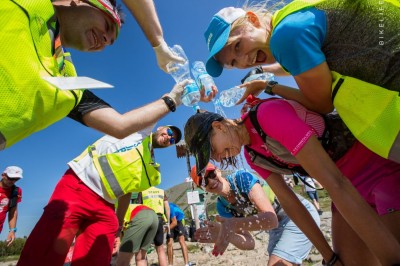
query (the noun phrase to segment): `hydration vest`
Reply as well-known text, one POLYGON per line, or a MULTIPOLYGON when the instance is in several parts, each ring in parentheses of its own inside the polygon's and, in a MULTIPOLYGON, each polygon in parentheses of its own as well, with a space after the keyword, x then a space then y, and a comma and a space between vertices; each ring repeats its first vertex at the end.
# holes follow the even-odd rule
MULTIPOLYGON (((297 173, 301 175, 309 175, 298 162, 297 160, 284 146, 274 139, 269 137, 263 130, 259 124, 257 117, 257 108, 264 102, 274 100, 274 98, 269 98, 258 103, 250 109, 248 116, 253 126, 265 144, 268 149, 275 156, 271 157, 263 155, 246 145, 245 148, 250 157, 251 161, 256 165, 265 169, 281 174, 290 174, 297 173), (281 160, 276 159, 275 157, 281 158, 281 160)), ((354 143, 355 139, 349 130, 337 114, 332 113, 324 116, 325 126, 324 132, 320 138, 318 138, 321 144, 330 157, 335 161, 341 158, 354 143)), ((288 103, 292 105, 291 101, 287 101, 288 103)))
POLYGON ((142 194, 142 199, 143 205, 144 205, 154 210, 156 214, 162 216, 163 220, 167 222, 164 209, 164 197, 165 193, 164 190, 154 187, 150 187, 150 188, 141 192, 142 194))
MULTIPOLYGON (((400 163, 400 95, 399 91, 393 91, 349 76, 345 76, 333 71, 332 72, 333 81, 332 84, 332 101, 338 113, 352 133, 359 141, 369 149, 384 158, 400 163)), ((298 0, 290 3, 280 10, 274 13, 272 20, 273 29, 277 26, 282 19, 294 12, 308 7, 312 7, 327 1, 328 0, 298 0)), ((400 2, 397 0, 384 0, 384 2, 390 3, 395 8, 400 8, 400 2)))
POLYGON ((83 158, 88 152, 91 157, 107 193, 111 199, 116 199, 123 195, 132 192, 139 192, 145 190, 150 187, 160 184, 161 180, 161 174, 159 170, 159 164, 153 162, 152 157, 152 134, 144 139, 138 146, 127 151, 98 155, 96 149, 96 143, 88 147, 88 149, 76 159, 83 158))
POLYGON ((0 6, 1 15, 0 20, 2 27, 0 35, 1 40, 0 47, 0 99, 1 103, 0 120, 0 150, 10 146, 33 133, 43 129, 65 117, 80 102, 83 90, 68 91, 59 89, 41 78, 47 76, 76 76, 75 68, 70 60, 69 53, 61 53, 55 58, 52 47, 53 39, 49 33, 49 24, 54 23, 54 9, 51 1, 35 0, 8 0, 2 2, 0 6))

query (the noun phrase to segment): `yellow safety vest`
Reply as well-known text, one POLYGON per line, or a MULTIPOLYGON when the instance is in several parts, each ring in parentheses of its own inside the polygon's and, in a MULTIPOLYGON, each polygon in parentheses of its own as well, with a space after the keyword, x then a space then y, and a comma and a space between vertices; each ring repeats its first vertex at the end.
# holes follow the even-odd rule
POLYGON ((165 215, 164 206, 164 198, 165 194, 164 190, 154 187, 152 187, 144 191, 142 191, 142 197, 143 205, 145 205, 150 208, 154 210, 156 214, 162 215, 164 221, 166 222, 167 220, 165 215))
POLYGON ((82 95, 82 90, 68 91, 60 90, 41 78, 45 76, 76 76, 75 68, 72 63, 68 61, 69 54, 63 54, 63 66, 61 70, 52 53, 52 45, 53 41, 48 32, 48 25, 54 16, 54 10, 51 1, 41 0, 3 0, 0 5, 0 22, 1 26, 0 37, 0 99, 1 103, 0 116, 0 150, 10 146, 33 133, 45 128, 68 115, 71 110, 79 103, 82 95))
MULTIPOLYGON (((374 152, 383 157, 391 160, 400 163, 400 97, 399 92, 389 90, 379 86, 354 78, 348 76, 344 76, 336 72, 332 71, 333 80, 332 87, 332 100, 337 112, 355 137, 364 145, 374 152)), ((328 0, 298 0, 290 3, 280 10, 274 13, 272 20, 273 29, 284 18, 290 14, 307 7, 313 6, 328 0)), ((383 0, 394 5, 400 8, 400 3, 396 0, 383 0)))
POLYGON ((101 155, 97 154, 96 147, 96 143, 88 147, 87 151, 86 151, 75 159, 83 158, 88 152, 91 157, 107 193, 112 200, 131 192, 140 192, 150 187, 160 184, 161 180, 161 174, 159 170, 159 164, 153 162, 151 154, 152 146, 152 140, 151 135, 143 139, 142 143, 136 147, 124 152, 119 152, 101 155))

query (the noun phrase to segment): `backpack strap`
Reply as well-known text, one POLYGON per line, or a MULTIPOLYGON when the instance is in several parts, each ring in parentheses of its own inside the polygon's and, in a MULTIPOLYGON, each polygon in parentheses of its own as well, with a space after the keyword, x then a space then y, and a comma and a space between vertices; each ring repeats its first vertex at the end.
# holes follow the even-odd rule
POLYGON ((18 187, 15 185, 13 185, 11 195, 9 201, 9 210, 15 207, 16 207, 18 199, 18 187))
MULTIPOLYGON (((285 169, 289 170, 293 172, 297 172, 306 175, 308 175, 306 171, 300 166, 290 166, 287 164, 277 160, 271 157, 268 157, 261 154, 251 148, 247 146, 245 146, 246 151, 247 151, 250 156, 252 161, 257 157, 259 157, 267 161, 273 165, 275 167, 281 169, 285 169)), ((248 113, 248 116, 253 126, 256 130, 261 138, 265 143, 267 135, 261 127, 258 121, 257 116, 257 112, 259 105, 263 102, 261 102, 256 105, 252 107, 248 113)))

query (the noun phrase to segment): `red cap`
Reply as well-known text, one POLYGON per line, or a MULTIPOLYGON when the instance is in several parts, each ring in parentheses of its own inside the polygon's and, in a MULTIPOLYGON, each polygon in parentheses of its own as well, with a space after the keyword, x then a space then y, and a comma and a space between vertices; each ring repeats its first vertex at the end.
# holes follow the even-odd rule
MULTIPOLYGON (((196 166, 193 166, 191 170, 191 177, 194 183, 199 187, 203 186, 202 185, 201 183, 202 181, 202 176, 197 174, 197 170, 196 166)), ((216 169, 216 168, 213 164, 209 163, 208 163, 205 169, 207 174, 207 171, 212 171, 216 169)))

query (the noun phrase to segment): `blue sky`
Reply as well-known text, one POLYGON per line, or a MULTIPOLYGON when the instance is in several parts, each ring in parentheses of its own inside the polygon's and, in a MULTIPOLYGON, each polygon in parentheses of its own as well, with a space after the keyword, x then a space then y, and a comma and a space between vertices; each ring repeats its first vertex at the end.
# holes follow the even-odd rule
MULTIPOLYGON (((128 11, 124 8, 126 15, 126 22, 122 29, 119 37, 115 44, 101 52, 93 53, 83 53, 71 50, 73 60, 80 76, 88 76, 111 84, 116 87, 112 89, 95 90, 94 93, 109 103, 119 112, 123 113, 158 99, 164 94, 169 92, 174 84, 174 79, 158 68, 153 50, 139 27, 128 11)), ((23 199, 19 206, 18 229, 17 236, 22 237, 30 233, 41 214, 56 184, 67 169, 67 162, 77 156, 89 145, 102 136, 99 132, 84 126, 66 117, 57 123, 35 134, 4 151, 0 152, 0 171, 9 165, 18 165, 24 169, 24 179, 18 182, 23 191, 23 199)), ((183 47, 187 56, 191 62, 198 60, 205 61, 208 53, 203 34, 212 16, 222 8, 228 6, 240 7, 243 1, 221 0, 203 0, 199 1, 177 0, 160 0, 155 2, 159 17, 163 27, 165 39, 170 46, 178 44, 183 47)), ((156 159, 161 164, 162 178, 161 188, 166 189, 183 182, 187 176, 186 162, 185 158, 177 159, 175 146, 166 149, 156 150, 156 159)), ((220 91, 237 85, 248 70, 225 70, 222 75, 214 80, 220 91)), ((191 108, 181 106, 175 113, 171 113, 161 120, 157 125, 174 124, 182 129, 187 119, 193 112, 191 108)), ((225 108, 225 112, 229 118, 238 118, 240 107, 225 108)), ((0 241, 5 240, 8 232, 8 223, 6 219, 3 231, 0 235, 0 241)), ((289 85, 294 86, 292 78, 277 78, 278 82, 289 85)), ((211 104, 200 103, 201 108, 213 111, 215 107, 211 104)))

